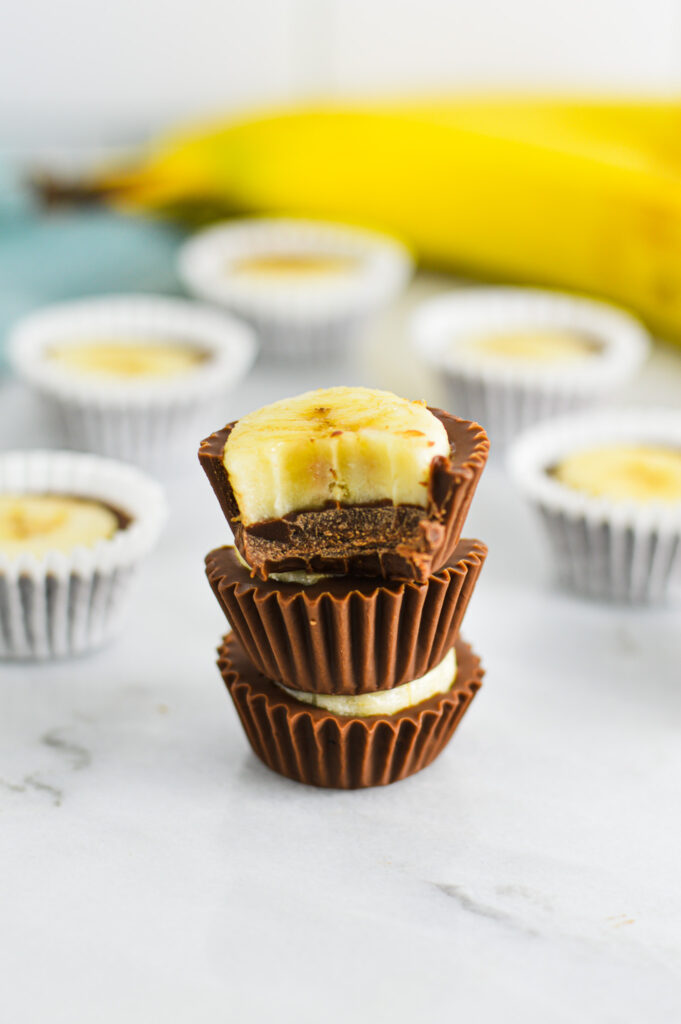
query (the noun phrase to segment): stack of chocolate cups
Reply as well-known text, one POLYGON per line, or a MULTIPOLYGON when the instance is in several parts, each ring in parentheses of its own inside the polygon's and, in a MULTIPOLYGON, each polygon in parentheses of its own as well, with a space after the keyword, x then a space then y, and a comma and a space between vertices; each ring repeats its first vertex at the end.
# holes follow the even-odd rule
MULTIPOLYGON (((218 665, 253 750, 266 765, 290 779, 317 786, 349 789, 387 784, 409 776, 430 764, 447 744, 481 684, 483 674, 478 656, 459 637, 459 629, 488 550, 481 541, 460 539, 466 515, 488 455, 489 441, 481 426, 432 409, 445 427, 451 446, 450 459, 434 459, 426 509, 420 510, 416 544, 406 543, 323 561, 324 574, 314 581, 292 582, 290 573, 273 579, 268 564, 315 571, 315 563, 303 555, 305 526, 314 512, 302 513, 250 534, 243 526, 222 457, 233 423, 202 441, 198 455, 234 533, 236 548, 222 546, 206 557, 207 578, 232 628, 220 647, 218 665), (399 688, 388 710, 373 714, 375 703, 360 699, 399 688)), ((400 508, 391 508, 392 522, 400 525, 400 508)), ((414 509, 404 511, 404 522, 413 521, 414 509)), ((378 520, 387 509, 372 509, 378 520)))

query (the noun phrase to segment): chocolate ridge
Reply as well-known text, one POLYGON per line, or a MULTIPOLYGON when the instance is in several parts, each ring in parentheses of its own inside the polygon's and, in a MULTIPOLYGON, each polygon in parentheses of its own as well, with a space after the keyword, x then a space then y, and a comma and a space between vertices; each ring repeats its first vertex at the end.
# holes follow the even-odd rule
POLYGON ((446 746, 481 684, 483 673, 479 659, 468 645, 459 640, 456 645, 458 668, 457 677, 451 689, 394 715, 357 718, 334 715, 326 710, 300 703, 256 670, 233 635, 228 635, 219 649, 219 667, 253 751, 271 769, 293 780, 320 787, 350 789, 389 784, 413 774, 430 764, 446 746))
POLYGON ((199 459, 233 532, 236 546, 255 574, 266 580, 271 573, 296 570, 424 581, 448 561, 459 539, 470 504, 489 452, 489 442, 485 431, 478 424, 452 416, 442 410, 431 408, 431 412, 443 423, 450 442, 450 457, 436 456, 431 463, 427 508, 379 502, 348 507, 336 502, 323 509, 301 511, 246 527, 240 522, 238 506, 223 461, 225 445, 236 421, 204 439, 199 446, 199 459))
POLYGON ((261 673, 294 689, 318 693, 350 695, 387 689, 421 677, 441 660, 454 644, 488 549, 478 540, 461 540, 447 564, 424 583, 347 577, 326 579, 310 586, 255 580, 239 561, 233 548, 218 548, 206 557, 206 573, 211 586, 243 649, 261 673))

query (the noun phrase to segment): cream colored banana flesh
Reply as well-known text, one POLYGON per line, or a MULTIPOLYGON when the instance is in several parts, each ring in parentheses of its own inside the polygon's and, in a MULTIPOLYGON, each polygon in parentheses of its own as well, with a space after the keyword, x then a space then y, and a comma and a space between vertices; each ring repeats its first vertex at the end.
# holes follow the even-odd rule
POLYGON ((53 551, 68 552, 79 546, 91 547, 102 540, 111 538, 119 527, 118 519, 111 509, 98 502, 73 497, 46 495, 15 495, 1 494, 0 499, 0 552, 10 557, 28 554, 41 558, 53 551))
POLYGON ((597 349, 596 344, 589 339, 573 331, 563 330, 538 329, 532 330, 526 329, 474 336, 452 348, 452 355, 462 354, 466 356, 483 359, 492 359, 496 362, 529 363, 551 366, 583 360, 593 355, 597 349))
POLYGON ((169 377, 192 371, 206 357, 196 346, 171 343, 165 344, 153 342, 99 339, 95 342, 67 342, 53 345, 48 352, 48 358, 52 363, 80 374, 90 374, 123 378, 169 377))
POLYGON ((658 501, 671 502, 681 502, 681 451, 660 447, 643 445, 620 444, 599 447, 578 452, 566 457, 555 467, 553 474, 561 483, 591 495, 616 501, 621 500, 644 502, 658 501))
POLYGON ((298 701, 322 708, 336 715, 356 717, 369 717, 375 715, 391 715, 407 708, 415 706, 438 694, 447 692, 454 684, 457 674, 456 651, 452 648, 441 662, 419 679, 399 685, 391 689, 351 696, 320 694, 293 690, 281 684, 277 684, 291 696, 298 701))
POLYGON ((409 401, 385 391, 363 388, 340 387, 313 391, 274 403, 240 419, 228 437, 223 457, 244 526, 280 517, 292 512, 322 508, 330 501, 353 505, 383 500, 422 507, 427 505, 429 473, 434 456, 448 456, 451 448, 443 425, 421 402, 409 401))

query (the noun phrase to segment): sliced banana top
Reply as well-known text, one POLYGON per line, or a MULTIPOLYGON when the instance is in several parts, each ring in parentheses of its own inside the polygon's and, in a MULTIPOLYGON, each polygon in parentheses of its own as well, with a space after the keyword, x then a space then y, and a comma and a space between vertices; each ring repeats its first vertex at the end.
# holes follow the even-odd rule
POLYGON ((394 504, 426 507, 431 463, 436 456, 449 456, 451 447, 444 426, 421 402, 409 401, 388 392, 357 387, 339 387, 314 391, 269 405, 239 420, 228 437, 223 458, 244 526, 296 512, 321 508, 333 501, 352 506, 387 500, 394 504))
POLYGON ((593 496, 610 500, 681 502, 681 451, 660 446, 621 444, 613 444, 577 452, 561 460, 551 471, 553 476, 563 484, 593 496))
POLYGON ((319 694, 290 689, 281 683, 277 684, 292 697, 300 702, 310 704, 341 716, 366 717, 377 715, 391 715, 410 707, 415 706, 436 695, 450 690, 456 680, 457 672, 456 654, 453 647, 441 662, 420 678, 397 686, 392 689, 350 696, 329 694, 319 694))
POLYGON ((47 357, 52 363, 77 373, 120 378, 172 377, 193 371, 207 358, 207 354, 197 346, 189 343, 122 338, 100 339, 90 341, 67 341, 53 345, 48 350, 47 357))
POLYGON ((341 255, 310 252, 278 252, 258 254, 230 261, 227 266, 228 273, 242 277, 265 278, 270 281, 277 280, 292 284, 322 277, 343 275, 356 269, 360 262, 356 259, 341 255))
POLYGON ((535 329, 513 330, 475 335, 466 341, 457 344, 454 350, 456 355, 463 354, 469 357, 484 359, 492 359, 497 362, 506 362, 548 365, 571 363, 589 358, 598 352, 601 346, 586 335, 573 330, 548 328, 535 329))
POLYGON ((111 508, 97 501, 77 497, 48 495, 20 495, 0 494, 0 551, 12 558, 26 553, 41 558, 54 551, 69 552, 79 546, 92 547, 99 541, 111 538, 120 527, 119 518, 111 508))

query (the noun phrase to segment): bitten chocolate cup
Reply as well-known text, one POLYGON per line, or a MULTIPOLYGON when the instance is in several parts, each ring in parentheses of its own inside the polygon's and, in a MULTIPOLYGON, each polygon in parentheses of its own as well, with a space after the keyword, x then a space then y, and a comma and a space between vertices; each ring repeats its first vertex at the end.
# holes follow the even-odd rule
POLYGON ((234 635, 228 635, 220 648, 218 665, 255 754, 271 769, 293 780, 320 787, 350 789, 384 785, 406 778, 430 764, 446 746, 481 684, 483 673, 479 659, 468 645, 459 640, 456 645, 458 668, 456 680, 450 690, 393 715, 358 718, 335 715, 323 709, 301 703, 259 672, 249 660, 234 635))
POLYGON ((348 577, 325 579, 310 586, 254 580, 238 559, 233 548, 221 548, 209 553, 206 562, 208 580, 236 635, 251 661, 263 674, 294 689, 317 693, 350 695, 388 689, 420 677, 436 665, 453 645, 488 549, 478 540, 461 540, 448 564, 424 583, 371 580, 348 577))
POLYGON ((236 547, 256 575, 265 580, 273 573, 297 571, 424 581, 449 561, 459 540, 468 510, 489 452, 489 442, 485 431, 478 424, 457 418, 437 409, 430 409, 445 427, 451 447, 449 457, 437 456, 433 460, 428 487, 427 508, 383 502, 346 507, 337 502, 322 509, 305 510, 247 526, 241 523, 238 507, 223 460, 225 447, 234 422, 204 440, 199 447, 199 458, 234 534, 236 547))

